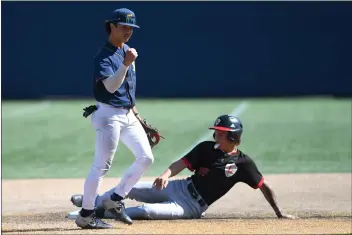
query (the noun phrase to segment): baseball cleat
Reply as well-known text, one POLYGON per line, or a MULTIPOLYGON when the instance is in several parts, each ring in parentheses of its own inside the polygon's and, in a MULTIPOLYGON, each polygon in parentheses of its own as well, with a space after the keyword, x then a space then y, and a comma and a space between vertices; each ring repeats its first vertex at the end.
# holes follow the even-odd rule
POLYGON ((116 220, 118 220, 130 225, 134 223, 133 222, 132 219, 128 216, 125 210, 125 206, 123 202, 119 201, 114 201, 109 198, 107 199, 105 199, 102 204, 105 209, 106 210, 113 214, 116 220))
POLYGON ((83 195, 81 194, 74 194, 76 195, 72 195, 70 200, 72 203, 74 205, 78 207, 82 207, 83 195))
POLYGON ((104 222, 99 218, 97 218, 95 212, 90 215, 91 216, 86 217, 82 217, 80 213, 78 215, 75 221, 75 222, 77 226, 82 228, 83 229, 109 229, 113 228, 113 226, 104 222))
MULTIPOLYGON (((105 216, 105 209, 102 207, 98 207, 100 208, 96 208, 95 211, 96 217, 99 218, 104 219, 102 218, 113 219, 116 218, 110 213, 106 215, 108 216, 105 216)), ((75 210, 77 211, 72 211, 68 213, 65 217, 65 218, 72 219, 72 220, 77 218, 80 212, 80 210, 75 210)))

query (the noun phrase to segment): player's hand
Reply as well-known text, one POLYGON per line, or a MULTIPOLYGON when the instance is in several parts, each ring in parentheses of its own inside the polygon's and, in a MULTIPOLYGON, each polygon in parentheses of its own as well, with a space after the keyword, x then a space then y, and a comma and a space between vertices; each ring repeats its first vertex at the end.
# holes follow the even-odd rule
POLYGON ((279 217, 278 215, 279 219, 298 219, 298 217, 296 216, 291 215, 287 214, 281 214, 279 217))
POLYGON ((130 65, 138 56, 138 55, 137 51, 133 48, 129 48, 126 52, 125 58, 123 62, 124 65, 126 66, 130 66, 130 65))
POLYGON ((165 189, 167 187, 168 183, 168 177, 162 175, 162 176, 157 177, 154 182, 153 185, 157 186, 156 187, 156 189, 161 190, 165 189))

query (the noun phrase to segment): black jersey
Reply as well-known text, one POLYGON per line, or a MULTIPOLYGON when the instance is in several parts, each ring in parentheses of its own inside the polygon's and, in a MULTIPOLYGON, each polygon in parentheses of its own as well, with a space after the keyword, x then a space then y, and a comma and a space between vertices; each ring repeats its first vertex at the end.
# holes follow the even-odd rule
POLYGON ((188 169, 195 172, 191 177, 191 178, 196 189, 208 205, 210 205, 229 191, 236 183, 241 182, 245 183, 255 189, 261 187, 264 181, 264 178, 257 168, 255 163, 250 157, 238 150, 236 154, 230 156, 221 150, 215 147, 216 143, 212 141, 203 141, 195 147, 185 156, 181 159, 186 163, 188 169))

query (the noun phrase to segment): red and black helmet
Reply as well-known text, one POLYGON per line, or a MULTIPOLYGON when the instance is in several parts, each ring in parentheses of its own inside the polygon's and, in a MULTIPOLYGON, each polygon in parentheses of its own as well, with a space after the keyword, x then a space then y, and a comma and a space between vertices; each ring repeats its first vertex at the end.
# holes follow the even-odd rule
POLYGON ((240 119, 234 116, 226 115, 220 115, 215 121, 213 126, 208 129, 216 130, 227 131, 228 131, 228 138, 230 141, 237 142, 240 140, 243 130, 243 125, 240 119))

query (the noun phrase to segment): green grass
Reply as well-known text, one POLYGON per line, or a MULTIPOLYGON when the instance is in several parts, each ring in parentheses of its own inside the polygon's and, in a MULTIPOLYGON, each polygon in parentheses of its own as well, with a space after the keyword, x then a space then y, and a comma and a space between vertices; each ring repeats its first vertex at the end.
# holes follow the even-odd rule
MULTIPOLYGON (((246 110, 240 115, 245 127, 241 149, 252 156, 263 173, 341 172, 351 172, 351 100, 315 99, 250 99, 246 110)), ((94 132, 91 127, 90 118, 86 119, 82 117, 82 108, 92 103, 92 100, 66 100, 68 101, 26 102, 3 101, 2 106, 2 178, 21 178, 86 177, 92 164, 94 152, 94 132)), ((208 128, 220 114, 229 113, 235 109, 242 101, 237 99, 211 100, 138 100, 137 106, 140 112, 152 125, 157 127, 165 138, 153 151, 155 156, 155 162, 145 175, 158 175, 170 164, 172 160, 176 159, 198 139, 206 133, 208 128)), ((126 168, 133 162, 135 156, 121 143, 107 177, 121 176, 126 168)))
POLYGON ((250 108, 241 116, 245 123, 246 131, 243 137, 243 142, 242 149, 255 158, 257 163, 264 172, 273 173, 301 173, 310 172, 314 173, 323 172, 351 172, 351 157, 352 141, 351 137, 352 127, 351 123, 352 121, 351 112, 352 104, 351 100, 307 99, 295 99, 291 100, 267 100, 251 102, 250 108))

